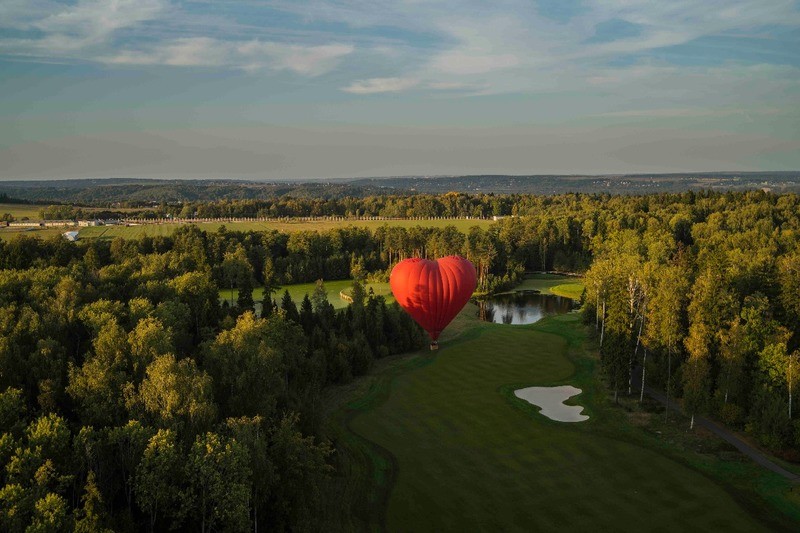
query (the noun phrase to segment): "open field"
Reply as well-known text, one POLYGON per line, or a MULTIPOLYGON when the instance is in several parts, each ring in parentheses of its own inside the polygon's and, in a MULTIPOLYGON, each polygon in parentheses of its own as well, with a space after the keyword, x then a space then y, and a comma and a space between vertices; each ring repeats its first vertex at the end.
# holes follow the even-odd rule
POLYGON ((720 460, 714 439, 701 450, 682 447, 633 425, 623 409, 613 407, 600 387, 595 358, 586 347, 585 331, 577 314, 550 317, 534 325, 513 327, 478 322, 469 307, 458 317, 438 353, 421 352, 378 362, 375 373, 348 387, 349 403, 333 409, 329 431, 343 450, 339 459, 348 477, 341 491, 341 511, 329 510, 331 514, 346 513, 347 528, 398 531, 514 530, 615 531, 632 529, 741 531, 792 530, 790 517, 800 520, 800 500, 784 480, 737 455, 720 460), (589 421, 576 424, 556 423, 539 414, 537 409, 512 395, 518 387, 573 384, 584 392, 569 402, 585 406, 589 421))
MULTIPOLYGON (((139 239, 143 237, 169 236, 173 234, 182 224, 144 224, 136 226, 125 226, 121 225, 111 226, 98 226, 81 228, 79 234, 79 238, 84 240, 95 239, 106 239, 110 240, 116 237, 122 237, 128 239, 139 239)), ((219 225, 214 226, 213 229, 205 226, 212 226, 212 224, 198 226, 209 231, 218 231, 219 225)))
MULTIPOLYGON (((442 228, 451 225, 465 233, 472 227, 476 225, 485 229, 494 223, 490 220, 471 219, 467 220, 401 220, 381 221, 377 220, 353 221, 320 221, 258 222, 200 223, 196 225, 204 231, 217 232, 224 225, 228 231, 261 231, 276 230, 284 232, 307 231, 324 231, 335 228, 346 227, 361 227, 373 230, 384 225, 408 228, 418 226, 442 228)), ((87 227, 80 228, 79 237, 84 240, 97 239, 111 240, 117 237, 128 239, 138 239, 144 237, 167 236, 171 235, 184 224, 174 223, 146 224, 127 226, 122 225, 87 227)), ((67 230, 56 231, 52 229, 25 228, 29 235, 45 238, 67 230)), ((23 229, 0 228, 0 238, 9 239, 23 229)), ((21 206, 27 208, 35 207, 34 214, 25 215, 32 219, 38 219, 39 206, 21 206)), ((0 204, 0 214, 12 211, 3 211, 2 206, 17 207, 16 204, 0 204)), ((19 219, 23 215, 11 212, 19 219)))
MULTIPOLYGON (((392 220, 388 221, 374 220, 361 221, 351 220, 290 221, 262 222, 197 223, 200 229, 213 232, 218 231, 221 226, 225 226, 228 231, 259 231, 276 230, 284 232, 305 231, 325 231, 331 229, 343 227, 361 227, 373 230, 384 225, 408 228, 418 226, 443 228, 451 224, 463 232, 476 225, 485 229, 493 223, 491 220, 472 219, 468 220, 435 220, 392 220)), ((182 224, 144 224, 136 226, 115 226, 83 228, 80 233, 80 237, 86 239, 98 238, 103 239, 112 239, 116 237, 135 239, 144 236, 170 235, 178 229, 182 224)))
POLYGON ((18 220, 26 217, 30 219, 37 220, 41 217, 39 213, 44 206, 39 205, 17 204, 0 203, 0 215, 8 213, 15 217, 18 220))
POLYGON ((7 227, 0 227, 0 240, 12 240, 15 236, 23 234, 44 239, 59 235, 67 231, 71 231, 71 228, 29 228, 7 227))
MULTIPOLYGON (((348 295, 352 284, 352 280, 334 280, 324 282, 329 302, 337 309, 345 308, 349 303, 339 296, 340 291, 345 291, 348 295)), ((311 295, 315 289, 317 283, 304 283, 283 286, 272 296, 279 304, 285 290, 288 290, 291 297, 298 307, 306 294, 311 295)), ((395 302, 392 294, 388 283, 369 283, 364 287, 367 292, 371 287, 375 294, 385 296, 387 303, 395 302)), ((220 299, 229 301, 238 297, 238 290, 220 289, 220 299)), ((263 299, 263 287, 259 287, 254 290, 253 297, 257 304, 257 311, 261 311, 259 302, 263 299)))

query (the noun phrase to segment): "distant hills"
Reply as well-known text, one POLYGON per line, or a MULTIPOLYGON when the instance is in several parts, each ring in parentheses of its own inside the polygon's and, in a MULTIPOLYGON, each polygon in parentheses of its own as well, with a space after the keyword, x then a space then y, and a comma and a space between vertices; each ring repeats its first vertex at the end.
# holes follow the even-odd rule
POLYGON ((566 175, 534 175, 526 176, 492 175, 428 177, 373 178, 350 180, 351 185, 427 193, 442 193, 451 191, 475 193, 508 193, 559 194, 572 192, 624 194, 642 194, 662 192, 681 192, 689 190, 725 190, 768 189, 776 192, 800 191, 800 171, 782 172, 727 172, 672 174, 566 175))
POLYGON ((150 203, 271 198, 285 196, 330 198, 359 197, 381 194, 445 193, 449 192, 510 194, 517 193, 550 195, 572 192, 623 194, 640 194, 694 190, 766 190, 776 192, 800 192, 800 171, 780 172, 725 172, 670 174, 592 175, 538 175, 522 176, 500 175, 362 178, 343 180, 270 181, 216 180, 102 179, 80 179, 41 181, 0 181, 0 195, 37 203, 63 203, 108 205, 121 203, 142 205, 150 203))

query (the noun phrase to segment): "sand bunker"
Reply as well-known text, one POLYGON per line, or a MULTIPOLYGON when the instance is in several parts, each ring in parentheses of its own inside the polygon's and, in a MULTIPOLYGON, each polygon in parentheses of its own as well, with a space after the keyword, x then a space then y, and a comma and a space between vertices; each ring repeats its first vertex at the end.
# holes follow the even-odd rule
POLYGON ((541 408, 541 414, 553 420, 564 422, 580 422, 588 419, 590 417, 582 414, 583 407, 566 405, 562 402, 581 393, 581 389, 567 385, 554 387, 532 387, 516 390, 515 395, 519 398, 541 408))

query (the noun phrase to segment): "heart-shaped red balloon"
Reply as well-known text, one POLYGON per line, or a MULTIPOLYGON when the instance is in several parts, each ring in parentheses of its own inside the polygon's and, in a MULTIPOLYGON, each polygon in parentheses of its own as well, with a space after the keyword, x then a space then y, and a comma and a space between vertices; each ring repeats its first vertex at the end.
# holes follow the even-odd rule
POLYGON ((390 275, 390 287, 397 301, 419 325, 428 332, 432 340, 436 341, 442 331, 455 317, 467 302, 475 290, 477 282, 475 269, 471 262, 460 256, 449 256, 434 261, 417 258, 406 259, 398 263, 393 269, 390 275))

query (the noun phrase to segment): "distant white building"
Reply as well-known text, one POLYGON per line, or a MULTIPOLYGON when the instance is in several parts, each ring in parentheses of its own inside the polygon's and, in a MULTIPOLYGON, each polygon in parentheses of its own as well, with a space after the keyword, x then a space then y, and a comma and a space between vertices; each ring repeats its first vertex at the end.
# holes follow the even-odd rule
POLYGON ((93 220, 82 220, 77 223, 81 227, 89 227, 100 226, 104 224, 103 221, 99 220, 100 219, 97 219, 93 220))
POLYGON ((73 242, 78 240, 79 238, 79 232, 77 231, 69 231, 62 234, 68 241, 72 241, 73 242))
POLYGON ((9 226, 14 227, 43 227, 45 223, 38 221, 17 221, 9 223, 9 226))
POLYGON ((46 227, 62 227, 75 226, 75 222, 72 220, 47 220, 42 223, 46 227))

